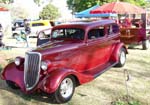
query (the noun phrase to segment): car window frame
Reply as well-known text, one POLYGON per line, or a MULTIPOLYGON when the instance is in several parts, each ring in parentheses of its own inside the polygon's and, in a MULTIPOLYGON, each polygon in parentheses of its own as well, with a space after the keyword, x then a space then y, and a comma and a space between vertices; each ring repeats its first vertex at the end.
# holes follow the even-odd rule
POLYGON ((110 37, 115 36, 115 35, 120 33, 120 29, 118 25, 119 24, 113 23, 106 25, 106 31, 107 37, 110 37), (107 30, 110 25, 114 25, 118 26, 118 31, 114 33, 109 34, 108 30, 107 30))
POLYGON ((52 40, 56 38, 52 38, 52 32, 53 34, 54 30, 58 30, 63 29, 64 32, 64 29, 78 29, 82 30, 84 34, 82 35, 84 35, 83 39, 80 39, 80 41, 84 41, 85 39, 86 34, 85 36, 86 31, 84 29, 80 28, 75 28, 77 27, 73 28, 72 27, 68 28, 61 28, 53 29, 50 36, 50 40, 52 40))
POLYGON ((87 41, 88 42, 94 41, 101 40, 105 39, 107 35, 106 32, 106 25, 102 25, 93 27, 92 28, 88 30, 87 35, 87 39, 86 37, 87 41), (100 28, 98 27, 102 27, 100 26, 104 27, 104 36, 92 39, 89 39, 88 37, 88 33, 89 35, 90 30, 100 28))

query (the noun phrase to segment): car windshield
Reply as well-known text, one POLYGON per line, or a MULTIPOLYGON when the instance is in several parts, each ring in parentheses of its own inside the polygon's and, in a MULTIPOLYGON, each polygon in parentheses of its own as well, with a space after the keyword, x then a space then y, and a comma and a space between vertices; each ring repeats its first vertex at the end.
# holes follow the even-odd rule
POLYGON ((53 39, 61 39, 59 38, 63 39, 61 38, 66 39, 74 39, 83 40, 84 38, 84 33, 85 33, 83 29, 71 28, 62 28, 64 29, 59 29, 53 30, 51 37, 53 39))

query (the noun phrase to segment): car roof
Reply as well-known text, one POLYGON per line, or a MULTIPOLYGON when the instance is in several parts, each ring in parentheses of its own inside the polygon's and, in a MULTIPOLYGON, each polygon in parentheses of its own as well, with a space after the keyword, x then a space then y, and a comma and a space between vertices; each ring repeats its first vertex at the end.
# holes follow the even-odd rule
POLYGON ((30 21, 30 26, 32 26, 34 24, 40 24, 40 23, 44 25, 42 26, 50 26, 50 21, 48 20, 33 20, 35 21, 30 21))
POLYGON ((91 21, 86 21, 74 22, 70 22, 61 24, 54 27, 53 28, 53 29, 62 28, 83 28, 81 29, 96 27, 97 26, 110 24, 115 23, 115 20, 109 19, 104 19, 106 20, 91 21))
POLYGON ((30 21, 30 23, 43 23, 46 22, 44 23, 48 22, 49 24, 50 20, 33 20, 35 21, 30 21))

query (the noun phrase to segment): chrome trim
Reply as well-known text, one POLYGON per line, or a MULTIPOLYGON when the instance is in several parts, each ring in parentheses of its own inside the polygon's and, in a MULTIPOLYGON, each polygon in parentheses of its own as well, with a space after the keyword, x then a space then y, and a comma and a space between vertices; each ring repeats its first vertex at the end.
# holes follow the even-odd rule
POLYGON ((27 92, 28 91, 34 88, 37 84, 39 80, 40 76, 40 72, 41 58, 41 54, 37 52, 26 52, 25 58, 24 69, 24 81, 27 92), (29 87, 29 83, 27 83, 28 79, 32 79, 31 80, 30 82, 33 82, 34 80, 32 80, 33 77, 28 78, 28 74, 29 76, 28 72, 31 72, 31 74, 29 75, 35 76, 36 79, 35 79, 35 83, 33 85, 29 87), (32 66, 38 66, 37 68, 34 67, 30 69, 31 68, 27 68, 32 65, 29 65, 30 61, 31 63, 34 62, 32 66), (34 56, 37 55, 38 55, 38 59, 36 56, 34 60, 34 57, 32 58, 28 56, 32 56, 33 54, 34 56), (34 72, 37 73, 37 78, 36 75, 34 75, 34 72), (36 60, 40 60, 36 62, 35 63, 36 60), (33 72, 30 71, 32 70, 33 72), (38 72, 35 72, 36 71, 38 72))

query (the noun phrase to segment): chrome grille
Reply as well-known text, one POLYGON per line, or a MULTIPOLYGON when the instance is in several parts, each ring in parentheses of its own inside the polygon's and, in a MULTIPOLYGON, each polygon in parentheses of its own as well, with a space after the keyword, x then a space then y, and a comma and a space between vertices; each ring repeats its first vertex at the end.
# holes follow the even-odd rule
POLYGON ((24 71, 24 79, 25 85, 27 90, 29 90, 33 89, 38 82, 39 81, 40 71, 41 56, 41 55, 40 53, 34 52, 27 52, 25 56, 25 60, 24 71))

